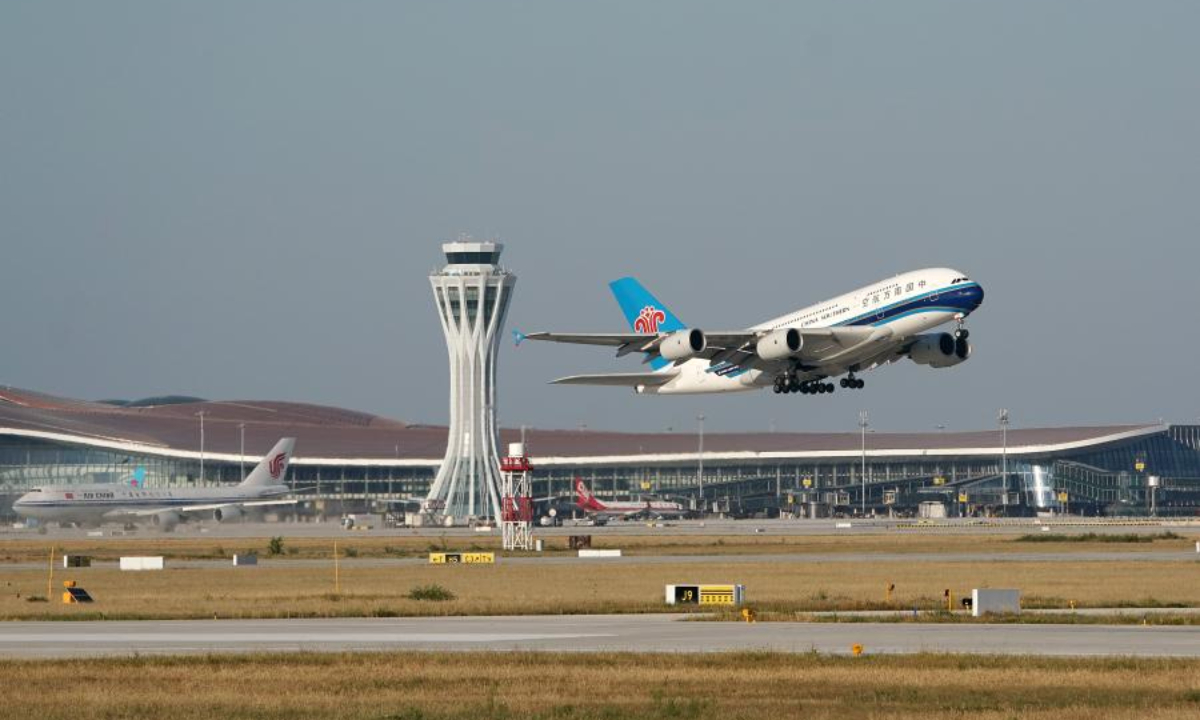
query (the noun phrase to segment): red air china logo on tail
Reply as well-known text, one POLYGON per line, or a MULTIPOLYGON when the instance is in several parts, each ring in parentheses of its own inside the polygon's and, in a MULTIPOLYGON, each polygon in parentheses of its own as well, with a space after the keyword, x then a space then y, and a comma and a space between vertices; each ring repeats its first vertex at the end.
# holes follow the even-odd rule
POLYGON ((647 306, 642 309, 639 315, 634 322, 634 328, 636 332, 643 334, 656 334, 659 328, 659 324, 665 321, 665 313, 661 310, 652 306, 647 306))
POLYGON ((278 479, 286 463, 286 453, 279 453, 270 460, 269 467, 270 476, 274 479, 278 479))

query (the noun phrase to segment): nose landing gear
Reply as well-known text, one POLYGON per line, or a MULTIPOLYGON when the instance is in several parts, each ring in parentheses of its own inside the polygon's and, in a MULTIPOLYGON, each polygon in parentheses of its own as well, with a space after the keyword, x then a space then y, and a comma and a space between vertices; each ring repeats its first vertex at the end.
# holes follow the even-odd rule
POLYGON ((961 314, 955 316, 956 328, 954 332, 954 339, 963 341, 967 340, 970 334, 969 330, 965 326, 965 316, 961 314))

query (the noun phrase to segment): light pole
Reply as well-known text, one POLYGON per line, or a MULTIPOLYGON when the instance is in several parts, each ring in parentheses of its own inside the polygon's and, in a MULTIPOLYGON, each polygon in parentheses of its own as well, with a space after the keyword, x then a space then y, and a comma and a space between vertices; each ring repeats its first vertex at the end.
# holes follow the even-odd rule
POLYGON ((200 463, 199 478, 201 485, 203 485, 204 479, 204 447, 205 443, 204 420, 205 411, 201 410, 196 413, 200 420, 200 463))
POLYGON ((868 414, 865 410, 859 412, 859 424, 861 432, 861 482, 862 486, 861 507, 861 514, 865 519, 866 509, 867 481, 866 444, 866 434, 869 424, 868 414))
POLYGON ((1002 433, 1002 493, 1003 497, 1002 504, 1008 506, 1007 485, 1007 431, 1009 424, 1009 414, 1007 409, 1001 409, 999 412, 998 420, 1002 433))
POLYGON ((239 423, 240 439, 239 471, 240 478, 245 479, 244 467, 245 445, 245 423, 239 423))
POLYGON ((702 414, 697 415, 698 427, 698 485, 700 505, 700 510, 702 514, 704 510, 703 464, 704 440, 704 424, 705 416, 702 414))

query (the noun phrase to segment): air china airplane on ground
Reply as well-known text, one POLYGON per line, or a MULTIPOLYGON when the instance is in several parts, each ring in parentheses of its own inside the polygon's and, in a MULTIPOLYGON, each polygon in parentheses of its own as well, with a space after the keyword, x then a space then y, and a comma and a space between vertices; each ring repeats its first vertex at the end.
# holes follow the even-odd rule
POLYGON ((589 515, 598 519, 618 518, 649 517, 669 518, 682 516, 686 512, 680 503, 662 501, 632 501, 624 502, 618 501, 602 502, 595 497, 580 478, 576 478, 577 506, 589 515))
POLYGON ((944 268, 930 268, 902 274, 741 331, 709 332, 687 327, 632 276, 614 281, 609 285, 634 332, 579 334, 546 332, 513 334, 518 344, 524 339, 615 347, 617 357, 642 352, 653 372, 579 375, 557 379, 553 383, 631 387, 644 394, 685 394, 742 391, 772 386, 775 393, 831 394, 835 387, 829 378, 840 378, 840 387, 860 390, 866 383, 857 374, 907 357, 919 364, 939 368, 960 364, 972 354, 964 319, 982 304, 983 288, 960 271, 944 268), (927 332, 950 322, 957 324, 953 332, 927 332))
POLYGON ((246 508, 272 505, 295 504, 298 500, 267 499, 291 493, 284 481, 295 442, 295 438, 282 438, 240 484, 232 487, 188 489, 155 489, 114 483, 43 488, 34 490, 24 495, 14 503, 14 510, 20 515, 46 521, 97 525, 107 522, 132 522, 147 520, 168 531, 182 520, 207 514, 219 522, 235 519, 245 514, 246 508))

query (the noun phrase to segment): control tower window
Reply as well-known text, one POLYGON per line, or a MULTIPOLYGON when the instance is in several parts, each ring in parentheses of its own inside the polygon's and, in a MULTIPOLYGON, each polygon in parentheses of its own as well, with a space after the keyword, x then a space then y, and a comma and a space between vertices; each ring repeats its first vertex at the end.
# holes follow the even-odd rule
POLYGON ((447 259, 450 264, 495 264, 497 253, 491 252, 452 252, 447 254, 447 259))

